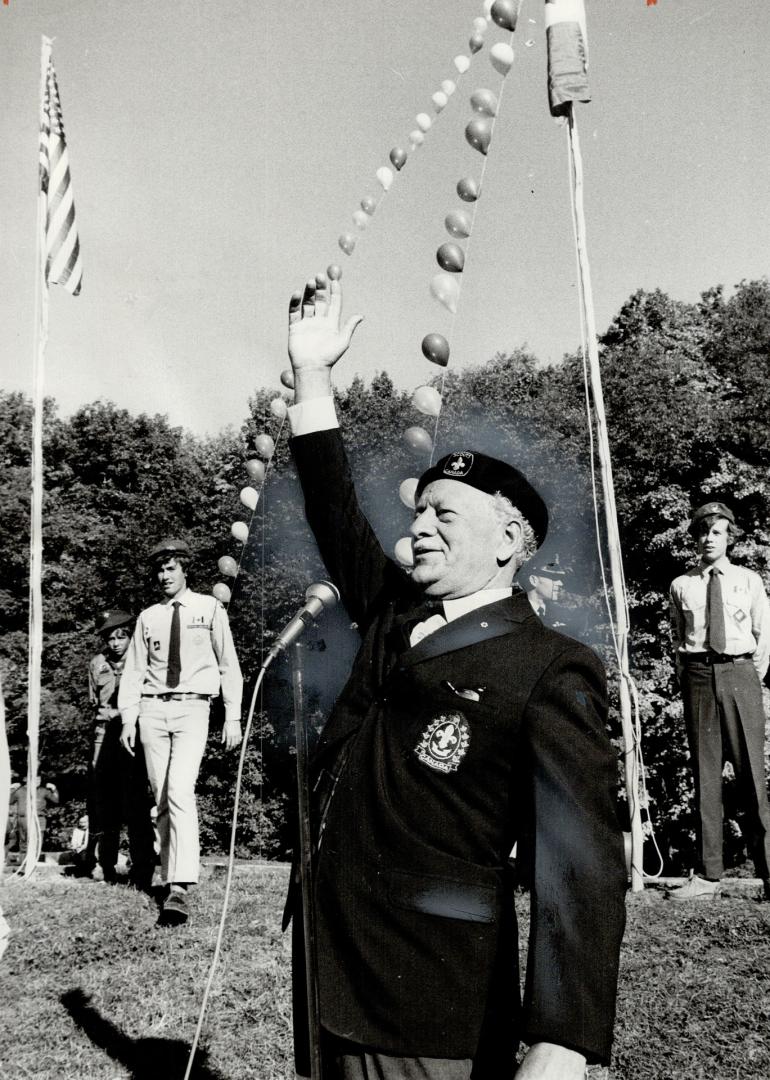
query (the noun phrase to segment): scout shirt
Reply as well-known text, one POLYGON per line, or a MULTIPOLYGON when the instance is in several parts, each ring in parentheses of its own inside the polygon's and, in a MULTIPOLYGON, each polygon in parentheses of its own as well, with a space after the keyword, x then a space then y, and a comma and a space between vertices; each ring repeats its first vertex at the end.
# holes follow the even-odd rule
POLYGON ((760 680, 765 676, 770 658, 770 604, 760 575, 749 569, 731 563, 724 555, 713 564, 700 564, 673 580, 670 590, 670 616, 678 669, 680 673, 687 654, 704 652, 708 651, 707 592, 710 569, 714 566, 720 571, 726 641, 725 654, 733 656, 751 655, 760 680))
POLYGON ((216 598, 185 589, 176 595, 146 609, 140 615, 126 655, 126 661, 117 701, 125 724, 137 720, 141 696, 159 695, 171 692, 181 694, 190 693, 213 697, 221 690, 224 703, 226 720, 240 721, 243 680, 227 616, 223 606, 216 598), (167 687, 168 651, 174 601, 180 603, 180 648, 181 670, 178 685, 172 688, 167 687))

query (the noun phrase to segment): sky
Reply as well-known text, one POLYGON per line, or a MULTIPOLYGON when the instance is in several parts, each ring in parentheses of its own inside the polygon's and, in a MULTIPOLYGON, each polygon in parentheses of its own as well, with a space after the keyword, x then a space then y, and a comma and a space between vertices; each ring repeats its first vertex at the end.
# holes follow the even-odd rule
MULTIPOLYGON (((400 388, 413 389, 438 373, 419 349, 426 332, 449 337, 454 368, 474 365, 525 343, 542 362, 557 361, 580 341, 565 132, 548 115, 542 1, 525 0, 514 42, 516 61, 505 81, 489 63, 489 46, 509 36, 492 24, 468 72, 459 77, 452 58, 464 52, 483 0, 291 0, 283 4, 254 0, 11 0, 0 7, 0 251, 0 387, 30 393, 34 334, 36 187, 41 34, 53 37, 84 265, 81 296, 52 288, 45 386, 64 417, 91 400, 110 400, 134 413, 159 413, 199 435, 242 424, 253 391, 278 386, 286 361, 286 306, 291 292, 331 262, 342 264, 346 311, 366 317, 338 376, 340 382, 386 370, 400 388), (459 308, 454 318, 429 293, 447 212, 463 206, 454 191, 457 180, 483 172, 483 190, 467 247, 459 308), (486 159, 465 142, 470 93, 483 86, 497 93, 501 105, 486 159), (374 177, 394 145, 406 146, 421 111, 435 121, 385 195, 374 177), (381 199, 351 258, 336 246, 362 197, 381 199), (430 98, 446 78, 458 85, 446 108, 436 116, 430 98)), ((634 291, 659 287, 677 299, 694 302, 704 289, 767 275, 770 246, 770 157, 767 140, 769 4, 758 0, 587 0, 592 103, 579 107, 589 249, 599 333, 634 291)))

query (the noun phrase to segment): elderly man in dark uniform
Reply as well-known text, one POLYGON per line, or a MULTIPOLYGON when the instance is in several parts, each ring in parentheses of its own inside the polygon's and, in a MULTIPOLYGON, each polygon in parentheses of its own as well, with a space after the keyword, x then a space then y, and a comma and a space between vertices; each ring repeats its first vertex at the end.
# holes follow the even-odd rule
POLYGON ((668 893, 676 901, 708 899, 719 894, 723 868, 723 818, 722 775, 725 759, 733 765, 739 796, 747 814, 749 848, 766 897, 770 900, 770 813, 764 763, 765 725, 761 684, 770 658, 770 604, 759 574, 729 561, 727 554, 737 534, 734 512, 724 503, 710 501, 694 511, 688 530, 698 546, 699 563, 673 581, 669 592, 672 635, 684 703, 685 720, 695 783, 697 820, 698 866, 688 882, 668 893))
MULTIPOLYGON (((443 458, 419 479, 412 533, 414 566, 408 575, 385 556, 357 504, 331 400, 330 370, 347 348, 359 318, 340 326, 341 283, 320 276, 291 298, 289 346, 295 385, 292 444, 311 524, 325 562, 363 639, 350 677, 324 730, 315 757, 318 827, 315 896, 325 1076, 356 1080, 367 1076, 456 1080, 512 1076, 519 1039, 531 1046, 517 1073, 518 1080, 574 1080, 584 1076, 585 1063, 609 1060, 626 882, 622 840, 613 801, 616 764, 605 729, 607 707, 604 670, 590 650, 540 625, 523 591, 512 595, 513 575, 546 534, 547 509, 520 471, 475 451, 458 451, 443 458), (531 859, 531 930, 524 1004, 520 1004, 515 915, 507 869, 509 851, 526 831, 531 859)), ((295 997, 295 1050, 302 1047, 301 994, 295 997)), ((302 960, 297 955, 294 976, 301 982, 302 960)), ((309 1068, 298 1053, 298 1073, 309 1068)))

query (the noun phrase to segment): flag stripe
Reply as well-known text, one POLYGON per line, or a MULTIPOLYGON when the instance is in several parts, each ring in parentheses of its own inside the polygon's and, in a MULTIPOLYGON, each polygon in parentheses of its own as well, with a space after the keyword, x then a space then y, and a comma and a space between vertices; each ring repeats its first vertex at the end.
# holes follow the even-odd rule
POLYGON ((52 60, 49 58, 46 75, 40 127, 40 189, 46 204, 44 245, 45 257, 45 284, 62 284, 73 296, 79 293, 82 282, 82 265, 72 189, 72 185, 57 82, 52 60))

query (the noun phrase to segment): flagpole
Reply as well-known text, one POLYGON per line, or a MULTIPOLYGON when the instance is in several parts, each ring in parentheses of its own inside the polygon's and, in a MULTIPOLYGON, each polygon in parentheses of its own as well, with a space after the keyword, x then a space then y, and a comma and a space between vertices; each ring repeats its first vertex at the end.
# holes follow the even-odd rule
MULTIPOLYGON (((33 363, 32 412, 31 507, 30 532, 28 687, 28 703, 27 816, 28 832, 27 849, 21 869, 25 879, 29 879, 35 871, 41 849, 41 841, 37 811, 37 788, 43 634, 42 574, 43 434, 45 352, 48 338, 48 290, 45 272, 46 196, 38 177, 35 295, 35 343, 33 363)), ((43 35, 41 50, 40 116, 43 112, 46 78, 51 52, 52 41, 43 35)))

